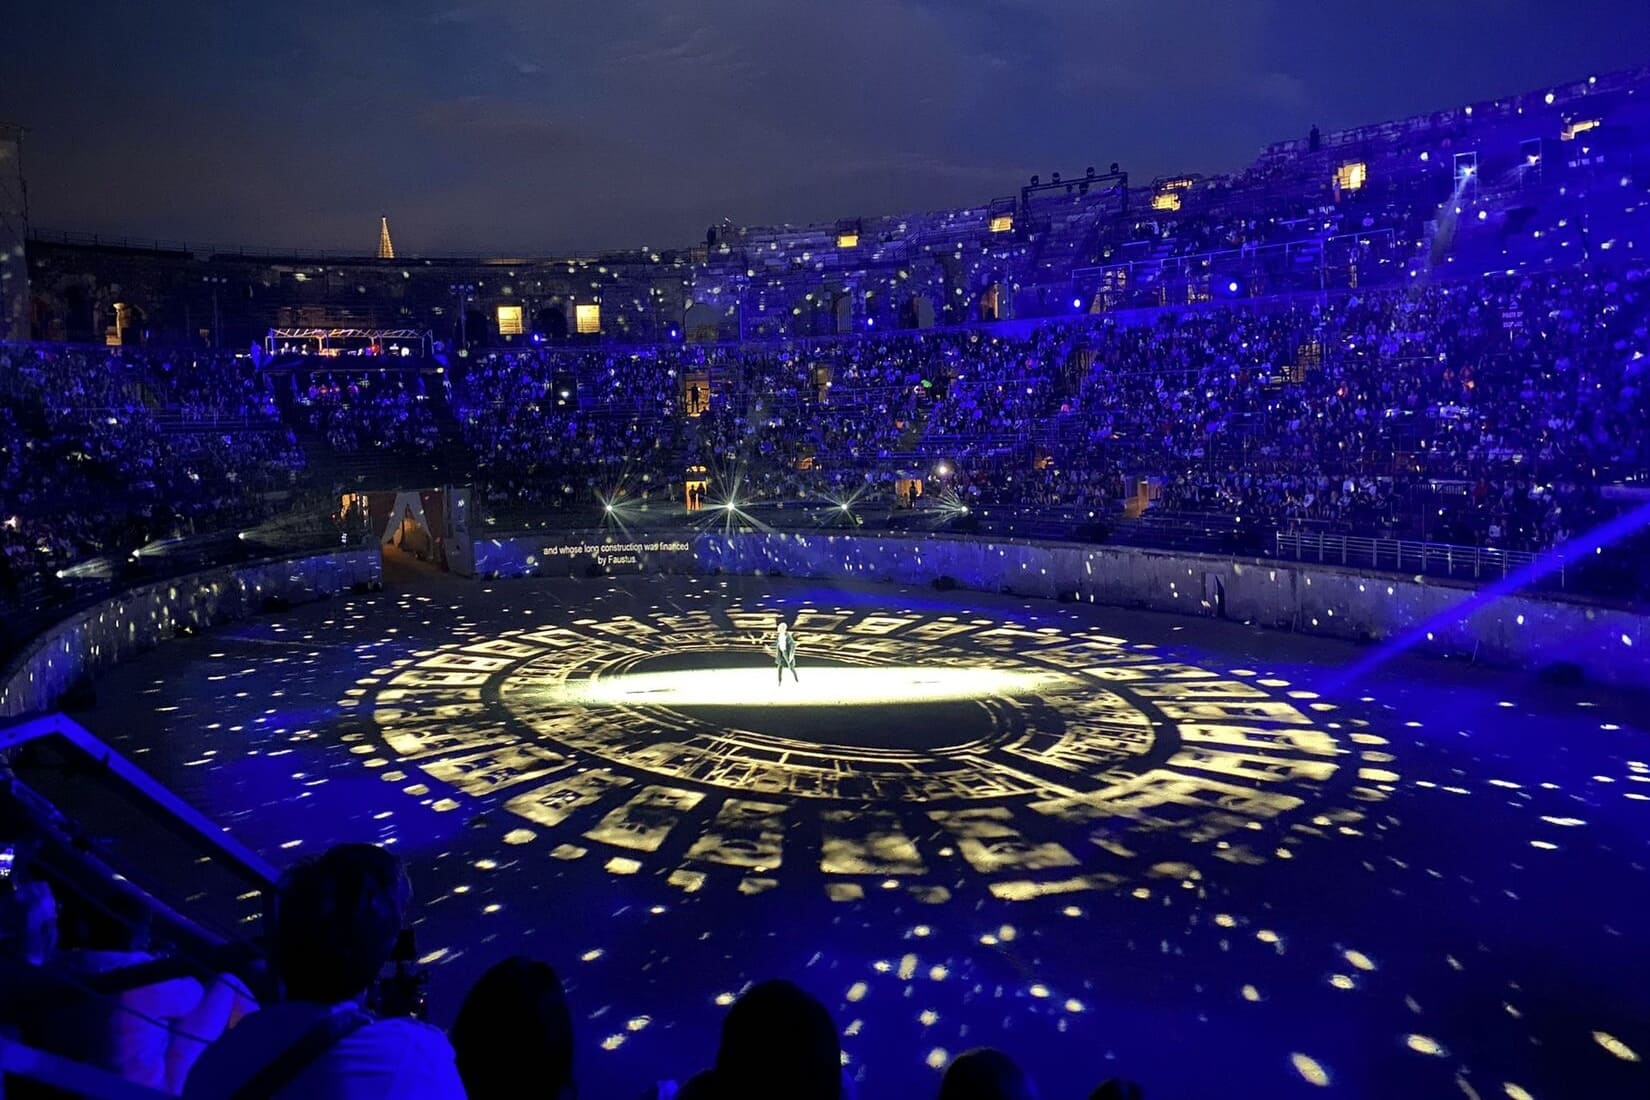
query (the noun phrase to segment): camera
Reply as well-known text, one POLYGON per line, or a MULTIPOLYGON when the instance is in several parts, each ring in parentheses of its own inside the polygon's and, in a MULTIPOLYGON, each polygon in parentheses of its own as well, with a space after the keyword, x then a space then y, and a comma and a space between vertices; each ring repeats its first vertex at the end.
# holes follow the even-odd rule
POLYGON ((413 929, 403 929, 399 934, 388 964, 388 972, 381 976, 369 994, 369 1008, 380 1017, 401 1017, 426 1020, 428 1011, 427 987, 429 979, 428 969, 419 965, 414 933, 413 929))

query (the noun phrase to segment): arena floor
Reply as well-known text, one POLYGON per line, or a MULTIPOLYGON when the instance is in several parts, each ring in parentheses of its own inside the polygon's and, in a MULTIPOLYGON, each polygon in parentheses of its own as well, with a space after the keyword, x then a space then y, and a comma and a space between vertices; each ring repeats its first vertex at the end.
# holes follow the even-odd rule
POLYGON ((567 981, 579 1023, 582 1096, 632 1098, 653 1078, 700 1069, 713 1054, 721 1009, 745 984, 773 975, 796 978, 833 1009, 863 1098, 930 1096, 945 1057, 982 1044, 1004 1047, 1034 1071, 1045 1097, 1080 1096, 1105 1076, 1133 1076, 1154 1096, 1309 1094, 1321 1085, 1351 1096, 1626 1096, 1650 1093, 1650 993, 1643 984, 1650 932, 1650 733, 1642 701, 1405 656, 1337 695, 1324 685, 1362 649, 1232 624, 968 593, 762 579, 630 579, 611 581, 438 582, 306 607, 167 645, 103 678, 87 723, 278 865, 343 838, 392 842, 412 863, 436 1022, 448 1022, 468 982, 501 956, 524 951, 552 961, 567 981), (781 611, 796 622, 800 679, 779 686, 761 641, 781 611))

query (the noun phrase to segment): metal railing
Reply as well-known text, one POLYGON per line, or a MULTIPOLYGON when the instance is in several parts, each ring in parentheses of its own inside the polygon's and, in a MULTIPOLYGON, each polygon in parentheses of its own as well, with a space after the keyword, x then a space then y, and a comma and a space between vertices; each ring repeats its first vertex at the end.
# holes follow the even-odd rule
MULTIPOLYGON (((59 1094, 86 1097, 95 1100, 162 1100, 168 1093, 128 1081, 105 1070, 40 1050, 0 1034, 0 1078, 9 1076, 49 1086, 59 1094)), ((4 1081, 0 1080, 0 1093, 5 1089, 4 1081)))
POLYGON ((1193 252, 1153 256, 1074 268, 1070 277, 1074 285, 1086 285, 1114 274, 1125 274, 1131 287, 1143 273, 1155 277, 1168 273, 1189 274, 1228 269, 1231 262, 1261 263, 1269 259, 1280 258, 1286 262, 1293 262, 1297 253, 1312 250, 1322 263, 1331 247, 1352 242, 1359 248, 1373 248, 1378 242, 1388 249, 1397 249, 1399 244, 1397 231, 1391 227, 1319 236, 1308 236, 1286 241, 1271 241, 1219 249, 1205 249, 1193 252))
POLYGON ((1276 532, 1275 553, 1278 558, 1407 573, 1480 580, 1501 578, 1523 569, 1534 568, 1540 573, 1532 583, 1561 588, 1565 587, 1565 569, 1561 555, 1485 547, 1406 540, 1363 537, 1315 532, 1276 532))
MULTIPOLYGON (((184 975, 203 980, 244 967, 262 954, 247 926, 270 914, 277 873, 271 865, 83 726, 58 712, 17 720, 0 720, 0 797, 10 818, 23 823, 31 840, 28 862, 91 910, 112 917, 116 898, 141 900, 174 950, 102 975, 95 988, 62 972, 49 975, 55 987, 83 996, 100 994, 111 1009, 131 1011, 115 998, 130 989, 184 975)), ((96 1066, 35 1048, 0 1030, 0 1094, 7 1094, 4 1077, 39 1082, 69 1095, 111 1100, 145 1100, 165 1093, 129 1082, 96 1066)))
POLYGON ((138 805, 165 822, 176 835, 184 838, 264 894, 273 890, 278 875, 274 868, 220 825, 215 824, 82 725, 58 711, 34 716, 4 719, 0 727, 0 754, 7 754, 33 742, 55 742, 80 759, 95 764, 97 774, 122 791, 138 805))

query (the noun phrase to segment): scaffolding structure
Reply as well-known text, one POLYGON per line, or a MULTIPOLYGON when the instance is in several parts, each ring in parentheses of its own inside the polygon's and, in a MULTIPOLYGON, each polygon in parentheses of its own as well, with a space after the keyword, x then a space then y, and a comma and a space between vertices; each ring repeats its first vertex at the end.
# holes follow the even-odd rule
POLYGON ((272 356, 291 354, 329 358, 344 356, 401 357, 428 358, 431 352, 431 339, 428 331, 414 328, 383 329, 371 328, 277 328, 269 329, 264 341, 265 351, 272 356))

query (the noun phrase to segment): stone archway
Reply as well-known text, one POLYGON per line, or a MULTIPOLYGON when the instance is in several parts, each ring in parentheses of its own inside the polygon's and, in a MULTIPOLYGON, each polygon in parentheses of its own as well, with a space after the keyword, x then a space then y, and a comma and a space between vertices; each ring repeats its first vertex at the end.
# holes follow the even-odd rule
POLYGON ((53 300, 41 293, 31 295, 29 318, 29 338, 35 340, 61 340, 66 339, 63 329, 63 319, 54 305, 53 300))
POLYGON ((834 295, 831 303, 834 319, 834 329, 837 334, 849 334, 853 332, 854 326, 854 303, 852 293, 845 291, 841 291, 834 295))
POLYGON ((682 336, 685 341, 691 343, 711 343, 722 339, 723 313, 710 305, 701 302, 690 305, 684 313, 682 336))
POLYGON ((978 320, 985 322, 990 322, 1009 319, 1012 315, 1012 299, 1007 286, 1000 279, 993 279, 985 284, 979 293, 978 302, 978 320))
POLYGON ((935 308, 932 300, 925 294, 911 295, 901 312, 902 327, 920 329, 932 328, 935 323, 935 308))
POLYGON ((63 339, 72 343, 100 343, 102 335, 96 326, 97 314, 95 299, 91 289, 75 281, 63 288, 62 295, 62 315, 63 339))
POLYGON ((145 342, 147 323, 147 315, 141 307, 125 301, 117 301, 109 304, 104 311, 104 343, 108 346, 139 346, 145 342))
POLYGON ((559 306, 549 306, 537 310, 533 316, 533 328, 535 333, 542 335, 544 339, 557 342, 566 340, 568 333, 568 321, 565 309, 559 306))

